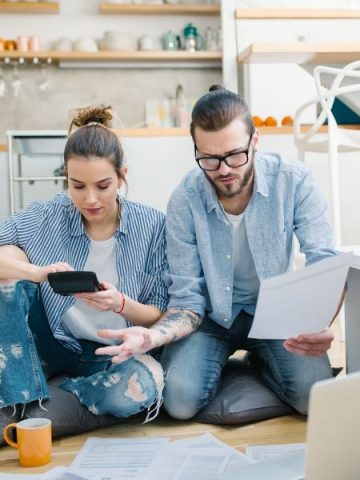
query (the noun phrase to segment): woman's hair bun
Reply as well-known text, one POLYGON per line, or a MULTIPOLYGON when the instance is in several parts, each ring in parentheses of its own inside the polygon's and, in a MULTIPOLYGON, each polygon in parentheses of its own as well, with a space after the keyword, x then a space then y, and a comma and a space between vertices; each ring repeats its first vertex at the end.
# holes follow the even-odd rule
POLYGON ((113 118, 113 112, 111 106, 99 105, 94 105, 83 108, 75 109, 70 111, 70 115, 72 119, 70 129, 74 126, 78 127, 82 127, 91 124, 99 124, 108 128, 112 127, 111 126, 111 122, 113 118))
POLYGON ((222 85, 218 84, 216 84, 212 85, 209 89, 209 92, 220 90, 226 90, 222 85))

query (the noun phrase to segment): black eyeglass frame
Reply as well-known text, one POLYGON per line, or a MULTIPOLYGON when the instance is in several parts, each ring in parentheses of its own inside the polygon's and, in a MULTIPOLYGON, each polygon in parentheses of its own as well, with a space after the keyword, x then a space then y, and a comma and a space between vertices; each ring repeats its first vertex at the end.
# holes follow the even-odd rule
POLYGON ((222 161, 230 168, 237 168, 243 166, 247 164, 249 160, 249 152, 252 139, 254 131, 252 132, 249 139, 248 145, 246 150, 238 150, 223 156, 219 155, 203 156, 197 158, 197 147, 194 142, 194 151, 195 159, 200 169, 204 171, 215 171, 219 169, 222 161), (246 161, 238 165, 230 165, 226 159, 232 156, 236 155, 242 153, 246 154, 246 161), (209 169, 203 168, 200 164, 200 160, 208 160, 211 159, 217 159, 219 162, 217 168, 209 169))

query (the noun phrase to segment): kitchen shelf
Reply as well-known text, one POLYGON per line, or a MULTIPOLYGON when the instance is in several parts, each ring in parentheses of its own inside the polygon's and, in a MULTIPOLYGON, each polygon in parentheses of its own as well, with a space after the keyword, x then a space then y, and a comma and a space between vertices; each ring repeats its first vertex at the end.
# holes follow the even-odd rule
POLYGON ((100 13, 104 14, 149 15, 199 15, 220 16, 220 5, 194 4, 125 4, 105 3, 101 3, 99 7, 100 13))
POLYGON ((324 64, 329 63, 349 63, 359 59, 360 53, 360 43, 340 43, 336 42, 326 43, 297 42, 295 43, 254 43, 238 53, 237 60, 239 64, 250 63, 295 63, 299 64, 310 63, 324 64))
POLYGON ((212 62, 220 65, 222 56, 222 52, 204 51, 189 52, 185 51, 113 51, 83 52, 71 51, 67 52, 51 51, 30 52, 12 51, 0 51, 0 59, 17 60, 21 58, 25 60, 32 60, 36 58, 39 60, 45 60, 50 58, 55 62, 146 62, 178 62, 200 63, 212 62))
POLYGON ((286 9, 268 8, 262 9, 258 8, 250 9, 243 8, 235 10, 235 19, 360 19, 360 8, 352 9, 300 9, 292 8, 286 9))
POLYGON ((18 2, 6 2, 0 1, 0 13, 6 13, 29 14, 57 14, 59 11, 59 2, 26 2, 22 1, 18 2))

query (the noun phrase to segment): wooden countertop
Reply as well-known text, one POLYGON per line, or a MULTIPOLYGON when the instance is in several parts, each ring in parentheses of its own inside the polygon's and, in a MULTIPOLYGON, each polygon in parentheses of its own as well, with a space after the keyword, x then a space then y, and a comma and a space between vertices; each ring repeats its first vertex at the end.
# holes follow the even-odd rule
MULTIPOLYGON (((174 137, 189 136, 190 134, 189 129, 185 128, 122 128, 114 129, 114 131, 120 138, 139 137, 174 137)), ((0 152, 7 152, 7 143, 0 144, 0 152)), ((66 130, 62 131, 56 130, 56 134, 66 135, 66 130)), ((26 133, 30 133, 30 131, 23 131, 26 133)), ((52 131, 47 131, 48 134, 52 131)))
MULTIPOLYGON (((185 128, 127 128, 122 129, 114 129, 114 132, 121 138, 132 138, 137 137, 141 138, 158 137, 185 137, 190 135, 189 129, 185 128)), ((280 126, 276 127, 263 126, 258 128, 261 135, 293 135, 293 126, 288 126, 284 127, 280 126)), ((341 125, 342 128, 360 129, 360 125, 341 125)), ((0 152, 7 152, 7 144, 0 144, 0 152)), ((327 126, 325 125, 319 129, 319 133, 327 133, 327 126)), ((303 124, 300 131, 304 132, 310 127, 303 124)))

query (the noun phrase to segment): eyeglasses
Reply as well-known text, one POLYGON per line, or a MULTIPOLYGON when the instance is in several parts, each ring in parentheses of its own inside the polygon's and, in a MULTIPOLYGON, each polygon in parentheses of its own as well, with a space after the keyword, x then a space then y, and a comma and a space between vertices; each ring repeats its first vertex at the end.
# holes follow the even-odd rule
POLYGON ((221 162, 225 162, 226 165, 231 168, 236 168, 244 165, 248 163, 249 157, 249 151, 252 138, 252 133, 246 150, 238 150, 223 156, 219 155, 196 157, 197 149, 196 143, 194 146, 195 148, 195 159, 198 165, 202 170, 209 171, 215 171, 220 168, 221 162))

